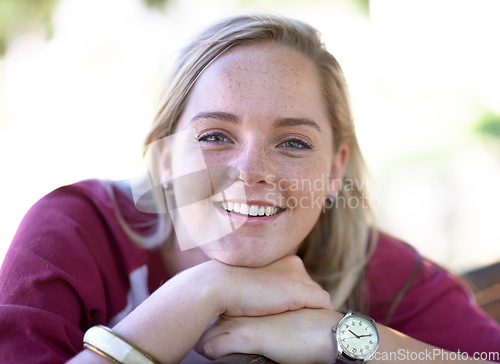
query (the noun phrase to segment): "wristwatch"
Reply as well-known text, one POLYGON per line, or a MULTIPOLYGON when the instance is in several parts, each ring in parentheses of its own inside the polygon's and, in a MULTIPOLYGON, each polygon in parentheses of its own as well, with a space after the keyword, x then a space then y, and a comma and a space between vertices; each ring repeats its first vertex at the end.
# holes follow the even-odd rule
POLYGON ((349 310, 332 330, 336 339, 338 354, 335 363, 362 363, 366 360, 372 357, 377 350, 379 345, 379 334, 374 320, 366 315, 349 310))

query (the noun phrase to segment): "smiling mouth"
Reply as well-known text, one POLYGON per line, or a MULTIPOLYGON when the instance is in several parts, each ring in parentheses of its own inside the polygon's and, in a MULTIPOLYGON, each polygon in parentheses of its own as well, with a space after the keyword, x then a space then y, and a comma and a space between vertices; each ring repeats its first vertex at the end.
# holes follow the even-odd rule
POLYGON ((276 214, 282 210, 281 208, 273 206, 253 205, 249 205, 244 203, 230 202, 222 202, 221 206, 225 211, 238 214, 244 216, 271 216, 276 214))

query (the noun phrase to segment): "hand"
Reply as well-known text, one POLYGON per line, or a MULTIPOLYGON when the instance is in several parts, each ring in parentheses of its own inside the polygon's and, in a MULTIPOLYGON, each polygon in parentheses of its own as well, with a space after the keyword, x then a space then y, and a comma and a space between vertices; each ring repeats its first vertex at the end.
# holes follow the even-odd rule
POLYGON ((257 268, 235 267, 213 261, 203 264, 211 264, 213 277, 216 286, 215 301, 220 307, 219 313, 228 316, 264 316, 304 308, 331 308, 331 302, 329 293, 322 289, 308 274, 301 259, 295 255, 282 258, 266 266, 257 268))
POLYGON ((233 316, 262 316, 306 307, 319 308, 326 308, 331 306, 329 294, 309 277, 300 258, 290 255, 264 267, 255 268, 233 267, 214 260, 205 262, 183 271, 166 282, 147 299, 113 328, 117 332, 162 361, 179 362, 194 345, 212 320, 222 314, 233 316))
POLYGON ((205 332, 195 347, 199 353, 213 359, 222 357, 231 353, 242 353, 259 354, 280 363, 332 362, 336 355, 336 349, 331 328, 341 319, 341 314, 328 309, 300 309, 295 311, 290 311, 279 314, 259 317, 234 317, 222 316, 213 322, 205 332))

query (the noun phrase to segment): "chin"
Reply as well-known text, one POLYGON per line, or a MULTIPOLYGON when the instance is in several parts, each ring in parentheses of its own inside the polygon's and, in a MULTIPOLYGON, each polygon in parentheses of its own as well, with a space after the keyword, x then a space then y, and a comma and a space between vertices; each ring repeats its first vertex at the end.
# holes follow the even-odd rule
POLYGON ((246 257, 224 256, 220 257, 214 256, 213 259, 225 264, 233 266, 245 267, 254 268, 265 266, 278 259, 272 259, 252 258, 246 257))
POLYGON ((201 246, 207 256, 222 263, 233 266, 252 267, 259 267, 267 265, 280 258, 286 255, 275 251, 269 251, 266 249, 262 249, 254 247, 244 246, 240 244, 232 244, 228 246, 227 244, 221 244, 216 242, 201 246))

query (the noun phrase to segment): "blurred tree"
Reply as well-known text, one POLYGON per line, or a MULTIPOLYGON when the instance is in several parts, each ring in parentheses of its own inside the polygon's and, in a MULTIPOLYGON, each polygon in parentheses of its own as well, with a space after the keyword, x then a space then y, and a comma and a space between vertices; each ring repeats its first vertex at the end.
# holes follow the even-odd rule
POLYGON ((475 124, 474 127, 474 131, 482 135, 492 136, 496 138, 500 138, 500 115, 494 112, 490 111, 485 111, 481 116, 475 124))
POLYGON ((9 42, 17 36, 30 32, 35 32, 49 38, 52 32, 51 19, 53 11, 59 0, 0 0, 0 56, 4 54, 7 49, 9 42))
MULTIPOLYGON (((11 41, 17 37, 27 33, 36 33, 48 39, 52 36, 52 18, 53 12, 60 0, 0 0, 0 56, 4 55, 11 41)), ((141 0, 144 4, 152 8, 163 9, 168 0, 141 0)))
POLYGON ((164 5, 170 0, 141 0, 148 6, 154 8, 162 9, 166 6, 164 5))
POLYGON ((370 2, 370 0, 351 0, 359 4, 362 9, 368 14, 369 14, 370 2))
MULTIPOLYGON (((8 47, 10 41, 19 36, 31 32, 43 35, 47 40, 52 34, 52 25, 51 20, 54 9, 60 0, 0 0, 0 56, 4 55, 8 47)), ((165 9, 165 5, 171 0, 141 0, 146 6, 160 10, 165 9)), ((340 1, 347 1, 356 4, 361 10, 367 14, 369 13, 369 0, 337 0, 340 1)), ((239 0, 242 6, 255 6, 259 4, 260 0, 239 0)), ((290 0, 274 0, 275 2, 284 1, 288 2, 290 0)), ((305 0, 296 0, 305 3, 305 0)))

